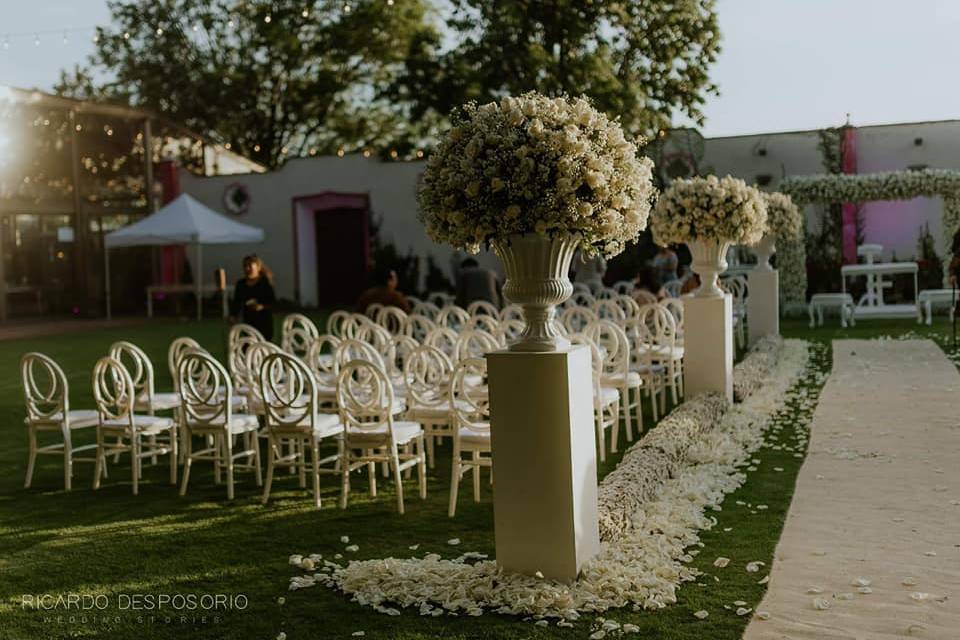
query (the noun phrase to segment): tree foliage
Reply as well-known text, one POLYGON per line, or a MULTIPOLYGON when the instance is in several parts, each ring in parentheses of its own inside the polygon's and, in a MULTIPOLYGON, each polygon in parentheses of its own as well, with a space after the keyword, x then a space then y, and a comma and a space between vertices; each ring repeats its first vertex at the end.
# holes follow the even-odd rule
POLYGON ((649 135, 669 126, 674 115, 681 114, 702 125, 705 95, 716 92, 716 86, 709 81, 708 71, 719 51, 720 34, 713 0, 646 0, 642 2, 615 0, 451 0, 445 6, 446 32, 422 32, 414 41, 403 78, 397 86, 397 98, 413 102, 415 117, 433 111, 444 114, 468 100, 487 101, 535 89, 547 94, 589 95, 600 109, 619 118, 629 133, 649 135))
POLYGON ((289 156, 335 152, 341 145, 361 146, 369 139, 405 139, 419 135, 395 115, 395 111, 377 88, 389 85, 400 70, 413 37, 428 31, 424 4, 418 0, 352 2, 347 12, 343 1, 306 2, 302 0, 243 1, 235 0, 114 0, 110 2, 111 24, 97 30, 97 46, 88 66, 63 74, 58 92, 80 98, 111 100, 154 110, 267 166, 276 166, 289 156), (104 83, 93 81, 102 75, 104 83))

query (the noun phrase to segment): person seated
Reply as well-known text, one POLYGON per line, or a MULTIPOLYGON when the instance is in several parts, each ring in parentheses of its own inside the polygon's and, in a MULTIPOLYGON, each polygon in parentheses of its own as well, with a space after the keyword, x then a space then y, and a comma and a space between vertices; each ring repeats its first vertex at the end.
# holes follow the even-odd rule
POLYGON ((394 270, 390 270, 378 279, 380 285, 369 288, 362 293, 358 299, 356 305, 358 312, 364 313, 369 306, 376 303, 381 305, 398 307, 405 312, 410 312, 412 306, 403 293, 397 289, 399 281, 397 274, 394 270))
POLYGON ((681 295, 691 293, 700 287, 701 283, 700 276, 691 270, 688 277, 684 280, 684 283, 681 289, 681 295))
POLYGON ((639 272, 635 281, 634 291, 638 291, 642 290, 654 295, 659 301, 667 297, 666 291, 663 288, 655 270, 650 268, 643 268, 639 272))
POLYGON ((499 308, 500 304, 499 281, 496 274, 491 270, 480 266, 475 258, 467 258, 462 261, 458 275, 456 303, 465 309, 470 303, 480 300, 488 302, 499 308))

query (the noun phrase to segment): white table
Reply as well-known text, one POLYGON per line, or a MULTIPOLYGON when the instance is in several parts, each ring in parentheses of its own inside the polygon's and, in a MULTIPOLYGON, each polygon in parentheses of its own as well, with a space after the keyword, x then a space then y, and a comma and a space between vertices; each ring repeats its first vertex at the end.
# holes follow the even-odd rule
MULTIPOLYGON (((196 296, 196 286, 193 284, 161 284, 147 286, 147 309, 148 317, 153 317, 153 299, 155 294, 179 294, 188 293, 196 296)), ((222 297, 222 312, 223 318, 227 318, 229 314, 228 297, 233 294, 234 285, 227 285, 222 297)), ((215 284, 206 284, 201 287, 201 295, 221 292, 215 284)), ((202 304, 202 300, 195 300, 198 305, 202 304)))
POLYGON ((914 304, 893 305, 881 304, 873 297, 867 297, 867 304, 858 305, 855 310, 857 317, 890 318, 912 317, 919 313, 919 303, 917 299, 919 290, 918 285, 918 275, 919 267, 916 262, 889 262, 881 263, 845 265, 841 267, 842 283, 842 292, 846 294, 846 286, 847 278, 865 276, 869 278, 881 278, 885 275, 913 274, 915 298, 914 304))

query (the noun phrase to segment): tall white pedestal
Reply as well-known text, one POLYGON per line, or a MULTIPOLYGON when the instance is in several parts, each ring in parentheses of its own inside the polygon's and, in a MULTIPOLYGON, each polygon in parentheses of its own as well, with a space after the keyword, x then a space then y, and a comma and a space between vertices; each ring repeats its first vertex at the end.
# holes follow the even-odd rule
POLYGON ((704 298, 688 296, 683 296, 684 308, 684 392, 688 397, 703 392, 721 392, 732 402, 733 398, 733 367, 734 353, 732 323, 732 295, 726 294, 721 297, 704 298))
POLYGON ((487 355, 490 396, 496 560, 504 570, 532 575, 539 571, 547 578, 563 581, 575 580, 583 564, 599 551, 596 446, 593 416, 591 354, 586 346, 577 346, 564 351, 547 353, 495 352, 487 355))
POLYGON ((779 275, 777 270, 762 270, 757 268, 748 273, 748 322, 749 344, 752 345, 765 335, 779 335, 779 275))

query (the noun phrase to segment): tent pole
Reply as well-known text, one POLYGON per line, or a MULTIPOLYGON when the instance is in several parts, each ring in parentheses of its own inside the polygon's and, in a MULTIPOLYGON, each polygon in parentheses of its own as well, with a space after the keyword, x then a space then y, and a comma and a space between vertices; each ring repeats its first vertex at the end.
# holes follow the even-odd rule
POLYGON ((197 312, 197 321, 202 320, 202 284, 203 280, 202 253, 202 245, 196 241, 197 269, 194 277, 195 281, 197 312))
POLYGON ((108 321, 112 321, 111 281, 110 262, 110 249, 104 245, 105 275, 105 281, 106 315, 108 321))

